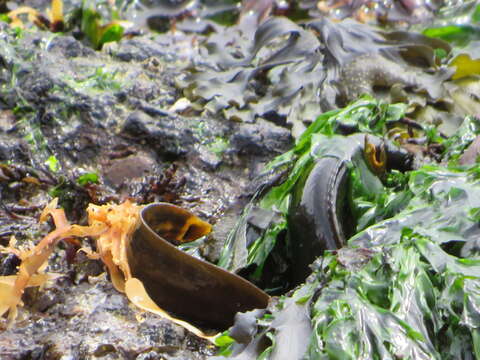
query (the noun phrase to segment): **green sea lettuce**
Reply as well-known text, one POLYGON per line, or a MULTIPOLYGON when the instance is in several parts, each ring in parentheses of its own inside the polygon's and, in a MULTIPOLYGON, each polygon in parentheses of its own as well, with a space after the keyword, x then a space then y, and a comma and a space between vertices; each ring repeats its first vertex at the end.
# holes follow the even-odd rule
MULTIPOLYGON (((279 298, 277 303, 243 324, 243 332, 251 334, 242 342, 235 341, 235 334, 221 349, 223 355, 233 359, 283 359, 287 358, 322 359, 472 359, 480 357, 480 168, 478 163, 467 166, 457 165, 460 155, 480 132, 477 118, 467 117, 451 139, 434 138, 443 148, 443 164, 425 165, 413 171, 390 173, 378 189, 380 196, 369 196, 357 172, 352 171, 350 200, 358 209, 356 230, 345 248, 326 252, 312 264, 312 273, 303 284, 279 298)), ((291 190, 312 157, 312 147, 331 138, 342 118, 349 119, 361 109, 365 116, 363 131, 373 133, 385 131, 382 126, 403 116, 402 107, 382 105, 366 97, 350 107, 321 115, 299 140, 295 148, 275 159, 267 169, 282 169, 286 173, 257 195, 230 239, 235 240, 255 205, 265 213, 275 213, 263 225, 263 235, 244 251, 247 261, 267 260, 269 254, 280 255, 269 242, 282 240, 282 233, 288 225, 285 219, 291 190)), ((223 259, 228 266, 241 263, 232 251, 242 246, 233 241, 227 245, 223 259)))

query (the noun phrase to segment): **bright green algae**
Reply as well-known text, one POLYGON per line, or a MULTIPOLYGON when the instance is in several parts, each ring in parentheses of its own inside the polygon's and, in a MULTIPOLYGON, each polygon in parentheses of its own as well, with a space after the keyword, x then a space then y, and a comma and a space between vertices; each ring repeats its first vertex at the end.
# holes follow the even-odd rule
MULTIPOLYGON (((333 156, 346 159, 351 157, 350 140, 336 135, 340 127, 356 127, 358 131, 364 133, 377 134, 386 132, 387 124, 396 122, 403 116, 406 106, 402 104, 388 105, 379 103, 370 97, 366 96, 344 109, 331 111, 320 116, 305 132, 299 139, 295 147, 288 152, 277 157, 265 167, 264 177, 274 174, 287 174, 286 179, 280 184, 269 188, 267 192, 262 196, 267 185, 261 185, 259 191, 245 211, 235 230, 228 240, 219 262, 220 266, 233 270, 253 264, 258 265, 257 276, 260 273, 267 257, 275 245, 279 233, 287 228, 287 222, 286 218, 294 187, 308 172, 316 158, 324 156, 333 156), (245 236, 246 220, 252 210, 252 205, 273 213, 270 225, 264 233, 248 245, 245 236)), ((366 188, 363 182, 358 190, 362 192, 359 197, 371 198, 371 194, 365 194, 365 190, 371 190, 371 187, 366 188)), ((366 168, 361 163, 363 159, 358 159, 357 165, 366 168)))
MULTIPOLYGON (((476 164, 466 168, 457 165, 457 159, 478 133, 478 120, 468 117, 450 140, 443 140, 437 136, 430 137, 442 143, 445 165, 425 165, 417 170, 404 173, 396 171, 389 173, 382 182, 372 180, 374 185, 364 182, 369 171, 362 159, 351 158, 349 201, 356 218, 356 233, 343 249, 326 253, 313 264, 313 273, 303 285, 281 298, 275 308, 257 320, 257 327, 248 344, 231 343, 227 334, 223 338, 222 353, 236 359, 247 358, 368 359, 473 359, 480 355, 480 256, 480 167, 476 164)), ((364 98, 347 108, 322 115, 308 130, 291 151, 275 159, 266 169, 288 169, 283 182, 264 191, 253 200, 232 236, 222 258, 226 265, 258 264, 254 275, 261 275, 262 266, 279 239, 277 235, 289 227, 286 218, 292 189, 315 155, 312 149, 322 145, 326 150, 320 154, 342 150, 340 135, 335 135, 339 125, 350 121, 359 125, 359 133, 384 134, 389 123, 394 123, 403 116, 402 105, 382 105, 369 98, 364 98), (248 247, 242 248, 242 229, 246 226, 245 219, 254 206, 276 213, 265 232, 248 247)))
POLYGON ((309 358, 328 358, 351 359, 366 358, 389 359, 401 358, 422 359, 467 359, 477 355, 479 350, 478 345, 480 266, 477 247, 480 231, 478 224, 478 208, 480 204, 480 187, 475 170, 456 171, 430 166, 411 173, 407 190, 415 194, 406 208, 394 217, 374 225, 352 238, 348 247, 335 254, 329 253, 324 256, 322 267, 313 274, 320 293, 318 299, 311 299, 311 313, 314 330, 307 353, 309 358))

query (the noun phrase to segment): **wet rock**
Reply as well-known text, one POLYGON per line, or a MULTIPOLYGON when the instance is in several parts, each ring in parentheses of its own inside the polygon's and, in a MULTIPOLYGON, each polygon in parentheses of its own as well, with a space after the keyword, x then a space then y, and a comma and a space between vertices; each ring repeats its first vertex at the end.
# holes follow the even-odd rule
MULTIPOLYGON (((23 349, 35 349, 34 342, 47 345, 49 350, 75 359, 89 359, 100 356, 105 359, 115 358, 134 359, 146 349, 155 349, 160 353, 166 352, 180 354, 185 354, 183 358, 194 359, 205 359, 198 350, 205 345, 205 341, 197 342, 192 348, 186 349, 191 346, 187 339, 191 337, 184 329, 172 324, 168 321, 131 307, 123 294, 116 292, 109 281, 104 277, 100 277, 94 287, 85 283, 66 289, 66 296, 62 298, 62 302, 55 305, 39 320, 25 322, 22 328, 16 327, 4 332, 0 338, 0 355, 3 349, 18 348, 22 343, 23 349), (9 343, 5 344, 3 339, 8 339, 9 343), (64 315, 59 316, 58 312, 64 315)), ((12 359, 21 359, 21 357, 12 357, 12 359)))
POLYGON ((21 0, 14 3, 21 5, 26 6, 28 6, 37 9, 42 10, 47 8, 51 4, 47 1, 49 0, 21 0))
POLYGON ((94 56, 96 52, 92 49, 83 45, 83 44, 71 36, 55 36, 50 42, 47 50, 50 52, 63 55, 67 58, 79 57, 80 56, 84 57, 89 56, 94 56))
POLYGON ((108 298, 105 302, 104 306, 101 308, 107 311, 122 311, 127 308, 128 308, 128 299, 122 294, 114 294, 108 297, 108 298))
POLYGON ((151 57, 161 57, 166 55, 164 47, 157 43, 153 41, 143 37, 141 38, 129 39, 121 42, 118 47, 114 53, 114 56, 119 60, 128 62, 132 61, 141 62, 146 60, 151 57))
POLYGON ((159 358, 160 358, 161 355, 158 352, 154 351, 150 351, 146 353, 143 353, 137 356, 136 360, 155 360, 159 358))
POLYGON ((181 337, 177 336, 180 334, 183 335, 184 331, 183 329, 177 327, 173 327, 170 323, 166 322, 151 321, 147 320, 140 325, 138 329, 138 336, 143 338, 154 343, 165 343, 174 348, 178 348, 182 345, 181 337))
POLYGON ((169 156, 175 158, 184 155, 191 150, 193 145, 197 140, 194 135, 188 124, 179 120, 173 116, 164 116, 160 114, 156 114, 156 118, 141 112, 136 111, 129 115, 125 122, 121 131, 121 135, 126 136, 131 139, 135 139, 146 144, 157 152, 161 156, 169 156))
POLYGON ((10 130, 14 127, 15 121, 16 121, 15 116, 12 111, 6 110, 0 110, 0 132, 6 132, 10 130))
POLYGON ((177 349, 172 348, 168 347, 163 347, 161 348, 157 348, 153 350, 140 354, 134 359, 139 360, 156 360, 160 359, 171 360, 190 360, 199 359, 198 355, 192 352, 186 352, 184 351, 180 353, 177 349))
POLYGON ((116 352, 116 347, 111 344, 101 344, 94 350, 93 355, 96 357, 103 357, 108 354, 116 352))
POLYGON ((49 288, 40 292, 38 288, 29 288, 25 290, 24 300, 26 308, 27 307, 34 312, 44 313, 53 306, 63 301, 63 296, 62 292, 55 288, 49 288))
POLYGON ((231 143, 232 147, 242 154, 265 155, 279 154, 292 146, 292 139, 290 131, 283 127, 278 126, 272 123, 259 118, 256 123, 251 124, 247 123, 241 124, 231 139, 231 143))
POLYGON ((19 258, 14 254, 0 254, 0 276, 6 276, 15 274, 17 271, 17 266, 19 266, 21 262, 19 258))
POLYGON ((169 62, 174 62, 180 59, 191 58, 198 55, 198 49, 193 45, 197 43, 194 37, 178 33, 177 35, 169 34, 167 35, 159 34, 151 38, 147 37, 138 37, 122 41, 112 52, 112 55, 119 60, 127 62, 142 62, 150 58, 160 58, 164 61, 169 62))
POLYGON ((222 162, 222 156, 211 151, 207 148, 203 146, 202 146, 197 149, 200 161, 202 162, 207 170, 212 171, 216 170, 221 164, 222 162))
MULTIPOLYGON (((38 77, 28 76, 22 77, 22 86, 29 89, 29 90, 24 96, 26 100, 33 103, 37 103, 41 98, 48 97, 48 93, 54 86, 53 80, 44 75, 46 74, 38 73, 37 74, 38 77)), ((30 75, 30 73, 27 74, 30 75)))
POLYGON ((8 339, 0 340, 0 358, 3 360, 42 360, 48 358, 50 352, 49 350, 50 344, 36 345, 38 344, 25 344, 25 346, 14 350, 10 350, 8 346, 8 339))
POLYGON ((18 138, 6 135, 0 133, 0 161, 7 161, 14 158, 17 162, 21 162, 26 163, 30 156, 27 145, 23 140, 18 138))
POLYGON ((77 265, 76 263, 75 270, 74 281, 77 285, 82 282, 87 281, 90 276, 94 277, 99 275, 104 272, 104 268, 103 263, 99 260, 91 260, 87 259, 85 254, 81 251, 76 254, 76 259, 77 265))
POLYGON ((109 166, 104 169, 104 176, 107 182, 118 188, 136 178, 140 178, 156 172, 158 168, 156 161, 145 153, 139 153, 123 158, 113 160, 109 166))
POLYGON ((144 113, 139 111, 135 111, 128 116, 123 126, 121 133, 122 134, 132 137, 137 137, 141 138, 148 134, 148 129, 145 124, 154 120, 148 115, 144 113))

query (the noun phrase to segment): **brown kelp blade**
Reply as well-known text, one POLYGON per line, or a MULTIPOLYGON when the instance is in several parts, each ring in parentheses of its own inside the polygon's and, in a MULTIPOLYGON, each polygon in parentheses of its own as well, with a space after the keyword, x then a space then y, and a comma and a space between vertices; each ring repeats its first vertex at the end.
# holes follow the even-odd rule
POLYGON ((142 209, 141 222, 127 249, 128 262, 133 276, 142 282, 149 296, 158 306, 176 317, 183 319, 205 328, 226 329, 232 325, 236 313, 258 308, 264 308, 268 305, 269 297, 266 293, 242 278, 214 265, 188 255, 171 244, 166 239, 182 242, 193 239, 209 231, 209 225, 203 222, 188 211, 167 203, 153 203, 142 209))

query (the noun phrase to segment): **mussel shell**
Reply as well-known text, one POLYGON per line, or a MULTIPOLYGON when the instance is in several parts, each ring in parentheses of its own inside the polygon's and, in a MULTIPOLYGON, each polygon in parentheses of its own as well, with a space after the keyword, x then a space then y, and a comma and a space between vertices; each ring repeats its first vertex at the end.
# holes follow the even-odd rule
MULTIPOLYGON (((258 308, 266 308, 269 301, 269 295, 242 278, 212 264, 190 256, 172 245, 153 230, 166 221, 171 217, 177 226, 181 226, 182 218, 184 222, 188 223, 194 215, 185 210, 171 204, 163 203, 153 203, 143 208, 141 212, 141 223, 127 248, 128 261, 133 277, 139 279, 143 284, 148 294, 157 305, 175 317, 189 322, 199 327, 225 330, 233 324, 235 314, 258 308)), ((187 233, 196 232, 195 228, 187 233)))

